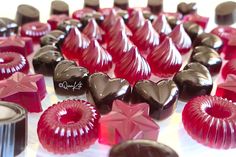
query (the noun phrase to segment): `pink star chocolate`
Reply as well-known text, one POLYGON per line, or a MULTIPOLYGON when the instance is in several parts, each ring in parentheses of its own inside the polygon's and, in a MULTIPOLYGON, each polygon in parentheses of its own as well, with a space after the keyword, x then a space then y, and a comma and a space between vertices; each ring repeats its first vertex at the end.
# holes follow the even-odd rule
POLYGON ((111 9, 110 12, 105 18, 102 24, 102 28, 106 31, 109 31, 110 28, 115 25, 116 21, 118 17, 116 11, 113 9, 111 9))
POLYGON ((192 43, 191 39, 184 29, 183 24, 180 24, 176 26, 169 36, 171 39, 172 37, 172 39, 175 44, 175 45, 181 54, 186 54, 191 49, 192 45, 192 43))
POLYGON ((126 80, 131 84, 135 84, 137 81, 142 80, 149 79, 151 75, 151 72, 149 64, 147 62, 142 56, 139 52, 137 47, 135 46, 133 46, 130 50, 130 51, 124 54, 122 59, 117 62, 114 71, 116 77, 127 79, 126 80))
POLYGON ((101 46, 99 44, 97 41, 98 40, 92 40, 89 45, 88 48, 83 51, 79 59, 79 65, 85 67, 89 70, 90 73, 99 72, 106 72, 110 70, 112 66, 112 58, 110 54, 101 46))
POLYGON ((144 103, 136 104, 127 104, 124 102, 119 100, 115 100, 113 103, 112 110, 110 113, 100 118, 99 123, 99 142, 103 144, 113 145, 116 144, 129 140, 142 139, 152 140, 156 141, 158 137, 159 131, 159 127, 149 116, 149 108, 148 104, 144 103))
POLYGON ((233 74, 236 75, 236 59, 231 59, 233 60, 230 60, 226 63, 222 69, 222 75, 223 79, 226 79, 229 74, 233 74))
POLYGON ((234 102, 236 102, 236 75, 230 74, 229 74, 224 82, 220 84, 218 84, 216 92, 216 96, 220 96, 221 97, 226 98, 233 101, 234 102))
POLYGON ((139 10, 137 11, 133 11, 131 15, 127 24, 131 31, 134 33, 136 30, 144 25, 145 19, 142 12, 139 10))
POLYGON ((31 38, 27 37, 13 36, 9 36, 11 37, 0 37, 0 52, 16 52, 22 54, 24 56, 26 56, 32 53, 33 51, 33 43, 31 38))
POLYGON ((46 88, 44 79, 43 75, 39 74, 33 75, 27 75, 23 73, 19 72, 17 72, 7 79, 0 81, 0 100, 5 101, 13 102, 19 104, 29 111, 30 112, 42 112, 41 101, 45 96, 46 94, 46 88))
POLYGON ((182 58, 179 52, 172 41, 171 38, 167 37, 166 39, 147 56, 147 60, 151 68, 152 72, 153 73, 158 76, 161 77, 169 77, 173 75, 177 72, 178 72, 182 65, 182 58))
POLYGON ((154 48, 158 45, 159 45, 159 35, 154 29, 150 21, 146 20, 143 26, 137 29, 132 38, 133 41, 141 52, 143 53, 141 54, 147 54, 154 48))
POLYGON ((89 43, 89 39, 83 34, 77 29, 79 28, 73 27, 72 27, 69 32, 67 36, 64 40, 61 46, 61 50, 64 56, 69 59, 76 60, 77 60, 82 52, 88 47, 89 43))
POLYGON ((183 20, 184 22, 189 21, 197 23, 199 25, 204 29, 205 29, 208 23, 209 19, 209 17, 199 16, 201 15, 195 14, 190 14, 185 16, 184 16, 183 20))
POLYGON ((104 40, 105 36, 105 31, 101 28, 100 28, 95 19, 91 19, 88 23, 86 27, 83 29, 83 33, 90 39, 95 39, 100 43, 104 43, 105 39, 104 40))

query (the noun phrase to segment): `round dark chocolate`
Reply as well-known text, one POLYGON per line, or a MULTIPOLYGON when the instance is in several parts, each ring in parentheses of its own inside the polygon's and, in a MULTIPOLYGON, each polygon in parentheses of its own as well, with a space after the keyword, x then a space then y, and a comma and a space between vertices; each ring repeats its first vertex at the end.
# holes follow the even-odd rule
POLYGON ((162 12, 163 8, 163 0, 148 0, 148 7, 149 7, 151 12, 154 14, 160 14, 158 13, 162 12))
POLYGON ((208 95, 210 94, 213 87, 213 81, 210 73, 208 69, 203 65, 199 63, 195 62, 194 62, 186 65, 184 69, 176 74, 173 79, 176 84, 177 84, 179 91, 180 95, 180 99, 187 101, 192 98, 203 95, 208 95))
POLYGON ((120 8, 124 10, 127 10, 129 6, 129 1, 127 0, 114 0, 114 6, 120 8))
POLYGON ((90 8, 98 11, 100 7, 100 5, 99 0, 84 0, 84 7, 86 8, 90 8))
POLYGON ((171 148, 170 147, 160 143, 154 141, 144 140, 133 140, 131 141, 127 141, 123 143, 113 146, 111 150, 110 149, 109 157, 150 157, 178 157, 178 154, 171 148))
POLYGON ((59 62, 55 68, 53 76, 54 88, 56 93, 62 95, 77 95, 84 94, 87 90, 87 79, 89 75, 89 71, 86 68, 75 65, 77 64, 73 61, 68 60, 64 60, 60 62, 59 62))
POLYGON ((16 22, 13 20, 8 18, 2 17, 0 19, 0 36, 9 36, 13 34, 17 34, 18 30, 18 26, 16 22))
POLYGON ((190 59, 190 62, 197 62, 203 64, 204 66, 208 68, 208 69, 212 75, 217 74, 218 74, 221 68, 222 64, 222 60, 218 52, 211 48, 204 46, 198 46, 194 48, 190 59))
POLYGON ((188 3, 182 2, 178 4, 177 7, 177 12, 178 12, 184 15, 196 13, 197 11, 196 3, 188 3))
POLYGON ((21 5, 19 5, 17 9, 16 18, 16 20, 17 24, 21 26, 22 25, 26 23, 32 22, 35 21, 39 21, 40 15, 39 10, 34 7, 29 5, 23 4, 21 5))
POLYGON ((193 44, 194 47, 199 46, 205 46, 215 49, 217 51, 222 47, 223 43, 223 42, 219 36, 218 38, 218 36, 211 33, 203 33, 198 36, 197 37, 193 44))
POLYGON ((51 15, 56 14, 62 14, 69 15, 69 7, 67 3, 63 1, 57 0, 55 0, 51 2, 51 11, 50 13, 51 15))
POLYGON ((62 31, 66 33, 68 33, 71 27, 76 27, 80 30, 82 30, 82 24, 79 20, 73 19, 68 19, 70 20, 66 20, 58 24, 58 25, 57 29, 62 31))
POLYGON ((0 137, 1 141, 0 148, 0 156, 3 157, 12 157, 17 155, 21 153, 25 148, 27 144, 28 133, 27 120, 27 111, 22 107, 14 103, 0 101, 0 137))
POLYGON ((60 44, 65 37, 65 33, 59 30, 54 30, 52 31, 40 38, 40 43, 41 47, 42 47, 46 45, 56 45, 58 42, 60 46, 60 44))
POLYGON ((138 103, 145 102, 149 104, 150 108, 150 116, 153 118, 157 120, 162 120, 168 117, 175 111, 177 104, 179 93, 177 86, 174 81, 170 80, 162 80, 156 83, 149 80, 141 80, 143 81, 139 81, 134 85, 132 93, 132 102, 134 103, 138 103))
POLYGON ((46 75, 53 75, 54 70, 56 66, 60 61, 64 60, 63 56, 61 54, 57 48, 57 47, 50 45, 46 45, 48 46, 41 47, 35 54, 33 58, 33 64, 35 72, 38 73, 46 75))
POLYGON ((185 30, 190 37, 193 42, 195 41, 196 37, 204 32, 203 28, 199 25, 193 22, 189 21, 187 23, 186 21, 183 25, 185 30))
POLYGON ((215 9, 215 22, 220 25, 230 25, 236 22, 236 2, 234 1, 225 1, 227 2, 220 3, 215 9))
POLYGON ((118 78, 111 78, 106 74, 99 72, 100 73, 95 73, 89 76, 88 83, 90 92, 96 105, 101 114, 105 114, 111 111, 112 106, 112 102, 116 99, 119 99, 124 101, 128 101, 130 97, 131 93, 131 87, 128 81, 124 79, 118 78))

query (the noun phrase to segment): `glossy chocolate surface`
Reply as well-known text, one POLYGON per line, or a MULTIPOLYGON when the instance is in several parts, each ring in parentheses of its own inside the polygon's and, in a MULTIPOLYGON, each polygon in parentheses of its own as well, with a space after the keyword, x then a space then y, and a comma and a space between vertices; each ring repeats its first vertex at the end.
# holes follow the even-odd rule
POLYGON ((163 0, 148 0, 148 6, 153 14, 156 14, 160 13, 163 9, 163 0))
POLYGON ((111 111, 112 106, 112 102, 116 99, 125 100, 123 101, 128 101, 129 97, 131 93, 131 87, 129 83, 125 79, 117 78, 111 78, 107 75, 103 73, 95 73, 90 76, 89 77, 88 81, 89 85, 89 89, 95 103, 97 107, 101 114, 105 114, 111 111))
POLYGON ((199 46, 205 46, 215 49, 217 51, 222 47, 223 43, 223 42, 219 36, 218 38, 218 36, 211 33, 203 33, 199 35, 196 39, 193 44, 194 47, 199 46))
POLYGON ((0 36, 9 36, 13 34, 17 34, 18 30, 18 24, 13 20, 8 18, 2 17, 0 17, 0 36))
POLYGON ((93 12, 95 13, 90 13, 84 14, 80 17, 80 21, 82 24, 82 28, 85 28, 91 19, 95 19, 98 25, 101 26, 102 22, 104 21, 104 17, 101 13, 97 12, 93 12))
POLYGON ((0 136, 1 142, 3 142, 0 146, 0 156, 6 157, 9 156, 15 156, 21 153, 25 148, 27 144, 28 135, 27 122, 28 124, 27 112, 25 109, 17 104, 3 101, 0 101, 0 131, 1 129, 0 136))
POLYGON ((180 94, 180 98, 183 100, 188 100, 195 97, 203 95, 208 95, 210 94, 213 87, 213 81, 209 71, 208 70, 205 66, 199 63, 190 63, 186 65, 184 69, 176 74, 173 79, 174 81, 177 85, 179 89, 180 94))
POLYGON ((70 20, 66 20, 58 24, 58 25, 57 29, 62 31, 66 33, 68 33, 71 28, 72 27, 76 27, 80 30, 82 30, 82 24, 79 20, 73 19, 68 19, 70 20))
POLYGON ((179 91, 176 84, 171 80, 162 80, 156 83, 148 80, 141 80, 143 81, 138 81, 135 85, 132 92, 132 100, 136 103, 145 102, 149 104, 150 108, 150 116, 156 120, 160 120, 164 119, 168 117, 173 113, 176 108, 178 99, 179 91))
POLYGON ((220 25, 230 25, 236 22, 236 2, 234 1, 225 1, 227 2, 220 3, 215 9, 215 22, 220 25))
POLYGON ((177 7, 177 11, 182 14, 185 15, 190 14, 198 12, 197 11, 196 3, 188 3, 182 2, 178 4, 177 7))
POLYGON ((46 45, 48 46, 41 47, 35 54, 33 58, 33 63, 34 69, 36 73, 40 73, 46 75, 53 75, 54 70, 56 66, 60 61, 64 60, 63 56, 61 54, 57 48, 57 47, 50 45, 46 45))
POLYGON ((55 0, 51 2, 51 15, 56 14, 62 14, 69 15, 69 7, 67 3, 63 1, 59 0, 55 0))
POLYGON ((185 30, 190 37, 192 41, 192 42, 196 39, 198 35, 202 34, 204 30, 203 29, 201 26, 193 22, 189 21, 188 22, 184 22, 183 25, 185 30))
POLYGON ((174 16, 169 16, 167 15, 166 17, 168 22, 172 29, 176 28, 174 27, 180 24, 181 22, 181 20, 174 16))
POLYGON ((38 10, 39 9, 37 9, 34 7, 29 5, 23 4, 21 5, 19 5, 17 9, 16 17, 16 21, 18 25, 23 25, 23 24, 35 21, 39 21, 40 14, 38 10))
POLYGON ((190 59, 190 62, 197 62, 202 64, 207 67, 211 74, 218 74, 221 68, 222 62, 222 60, 218 52, 211 48, 204 46, 198 46, 193 49, 192 55, 190 59))
POLYGON ((110 150, 109 157, 131 157, 130 155, 132 154, 132 157, 174 157, 178 157, 178 154, 171 148, 163 144, 157 142, 145 140, 131 140, 133 141, 128 141, 115 146, 110 150))
POLYGON ((90 8, 94 10, 99 10, 100 7, 99 0, 85 0, 84 3, 84 7, 86 8, 90 8))
POLYGON ((53 79, 55 91, 57 94, 64 95, 74 95, 83 94, 87 89, 87 80, 89 73, 87 69, 83 67, 77 66, 75 62, 67 60, 65 60, 58 63, 54 71, 53 79))
POLYGON ((59 30, 54 30, 50 32, 44 36, 40 38, 40 45, 41 47, 47 45, 56 45, 61 43, 65 37, 65 33, 59 30))

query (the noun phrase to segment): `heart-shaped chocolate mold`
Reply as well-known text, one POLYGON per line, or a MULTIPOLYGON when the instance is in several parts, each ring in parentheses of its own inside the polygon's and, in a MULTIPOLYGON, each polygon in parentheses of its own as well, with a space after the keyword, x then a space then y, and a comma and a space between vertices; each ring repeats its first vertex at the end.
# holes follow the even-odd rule
POLYGON ((54 85, 55 90, 57 94, 68 95, 72 95, 81 94, 85 93, 85 92, 87 88, 87 80, 89 73, 87 69, 86 68, 77 66, 75 62, 67 60, 65 60, 58 63, 54 71, 53 79, 54 85))
POLYGON ((215 74, 219 73, 222 64, 222 60, 218 52, 211 48, 204 46, 198 46, 193 49, 192 55, 190 59, 190 62, 197 62, 202 64, 207 67, 211 74, 215 74))
POLYGON ((60 44, 65 37, 65 33, 59 30, 54 30, 50 32, 44 36, 40 38, 40 43, 41 47, 47 45, 56 45, 58 43, 60 44))
POLYGON ((209 95, 211 92, 213 85, 213 81, 209 71, 208 70, 205 66, 199 63, 190 63, 186 65, 184 69, 176 74, 173 79, 174 81, 177 85, 179 89, 180 94, 180 98, 183 100, 188 100, 195 97, 202 95, 209 95))
POLYGON ((152 81, 148 80, 141 80, 143 81, 138 81, 135 85, 132 92, 132 102, 136 103, 145 102, 149 104, 150 108, 150 116, 155 119, 160 120, 164 119, 170 116, 176 108, 177 103, 179 94, 179 91, 176 84, 171 80, 162 80, 156 83, 152 81))
POLYGON ((33 58, 33 63, 34 69, 36 73, 40 73, 46 75, 53 75, 54 70, 56 66, 60 61, 64 60, 63 56, 61 54, 57 48, 57 47, 50 45, 46 45, 48 46, 41 47, 35 54, 33 58))
POLYGON ((89 77, 88 82, 90 91, 94 101, 101 114, 104 114, 110 112, 111 110, 113 100, 118 99, 126 101, 128 100, 131 93, 131 87, 127 80, 119 78, 111 78, 107 75, 103 73, 99 72, 101 73, 95 73, 90 76, 89 77))
POLYGON ((178 12, 184 15, 189 14, 196 13, 197 11, 196 3, 188 3, 182 2, 178 4, 177 9, 178 12))

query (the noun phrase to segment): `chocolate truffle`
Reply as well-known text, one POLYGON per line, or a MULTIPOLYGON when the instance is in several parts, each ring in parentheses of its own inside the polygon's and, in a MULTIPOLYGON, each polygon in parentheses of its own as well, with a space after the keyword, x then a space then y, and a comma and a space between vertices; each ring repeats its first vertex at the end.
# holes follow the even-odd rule
POLYGON ((222 47, 223 43, 223 42, 219 36, 218 38, 218 36, 211 33, 203 33, 198 36, 197 37, 193 44, 194 47, 199 46, 205 46, 215 49, 217 51, 222 47))
POLYGON ((196 3, 188 3, 182 2, 178 4, 177 7, 177 12, 178 12, 184 15, 195 13, 197 12, 197 10, 196 3))
POLYGON ((32 22, 35 21, 39 21, 40 15, 39 10, 34 7, 29 5, 23 4, 22 4, 18 6, 16 14, 16 20, 17 24, 21 26, 22 25, 26 23, 32 22))
POLYGON ((185 30, 190 37, 192 41, 193 42, 196 38, 198 35, 202 34, 204 30, 203 29, 201 26, 193 22, 189 21, 187 23, 186 21, 183 25, 185 30))
POLYGON ((46 75, 53 75, 54 70, 57 64, 64 59, 63 57, 57 48, 57 47, 50 45, 46 45, 48 46, 41 47, 35 54, 33 58, 33 63, 34 69, 36 73, 40 73, 46 75))
POLYGON ((84 0, 84 7, 91 8, 95 10, 99 10, 100 6, 99 1, 101 0, 84 0))
POLYGON ((217 6, 215 10, 215 22, 220 25, 230 25, 236 22, 236 2, 234 1, 229 1, 221 3, 218 5, 217 6))
POLYGON ((77 66, 75 62, 74 61, 64 60, 60 62, 59 62, 55 68, 53 77, 54 87, 56 93, 62 95, 78 95, 83 94, 86 92, 87 88, 87 80, 89 73, 87 69, 83 67, 77 66))
POLYGON ((57 0, 55 0, 51 2, 51 13, 50 13, 51 15, 56 14, 62 14, 69 15, 69 7, 67 3, 63 1, 57 0))
POLYGON ((65 33, 59 30, 54 30, 52 31, 40 38, 40 43, 41 47, 47 45, 58 45, 56 44, 60 45, 60 44, 64 38, 65 37, 65 33))
POLYGON ((14 103, 0 101, 0 137, 1 141, 0 148, 0 156, 3 157, 12 157, 17 155, 21 153, 25 148, 27 144, 28 132, 27 122, 28 120, 27 115, 27 111, 22 107, 14 103))
POLYGON ((129 6, 129 0, 114 0, 114 6, 122 9, 127 10, 129 6))
POLYGON ((16 22, 13 20, 8 18, 2 17, 0 19, 0 36, 9 36, 13 34, 17 34, 18 30, 18 26, 16 22))
POLYGON ((178 157, 178 154, 171 148, 170 147, 160 143, 154 141, 144 140, 131 140, 133 141, 128 141, 120 144, 118 145, 112 146, 114 147, 110 150, 109 157, 131 157, 129 156, 136 157, 178 157))
POLYGON ((179 72, 175 75, 173 79, 176 84, 177 84, 180 94, 180 99, 186 101, 192 98, 203 95, 208 95, 210 94, 213 87, 213 81, 209 71, 205 66, 199 63, 194 62, 186 65, 183 70, 179 72))
POLYGON ((156 14, 160 13, 163 9, 163 0, 148 0, 148 6, 153 14, 156 14))
POLYGON ((190 62, 197 62, 202 64, 207 67, 211 74, 215 74, 219 73, 222 64, 222 60, 218 52, 211 48, 204 46, 198 46, 194 48, 190 59, 190 62))

